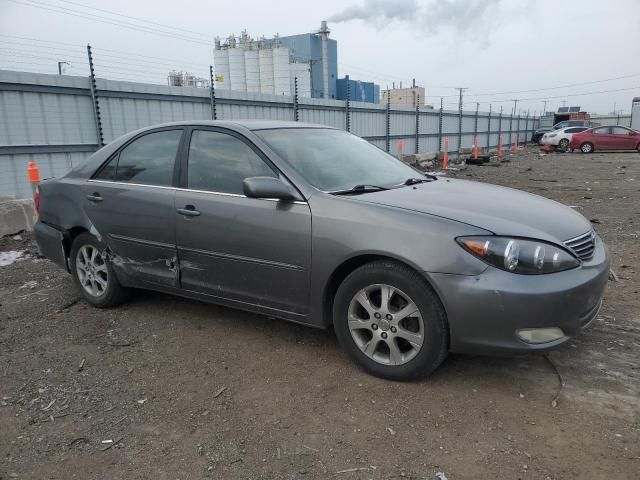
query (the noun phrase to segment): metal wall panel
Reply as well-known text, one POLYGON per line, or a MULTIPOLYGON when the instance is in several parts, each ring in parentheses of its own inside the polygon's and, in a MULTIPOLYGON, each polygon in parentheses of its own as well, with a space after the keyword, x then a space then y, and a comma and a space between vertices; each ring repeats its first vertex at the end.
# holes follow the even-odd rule
POLYGON ((0 196, 14 197, 19 198, 28 198, 32 196, 32 191, 27 179, 27 165, 29 160, 34 160, 40 169, 40 174, 42 179, 63 175, 67 173, 73 166, 81 164, 89 157, 91 153, 76 152, 75 153, 26 154, 10 155, 0 155, 0 196))
MULTIPOLYGON (((0 71, 0 196, 31 196, 31 190, 26 179, 26 166, 29 159, 36 161, 44 177, 63 174, 90 155, 97 147, 96 128, 88 78, 5 71, 0 71)), ((108 142, 127 132, 143 127, 170 121, 211 119, 210 89, 156 85, 96 79, 98 99, 100 106, 104 140, 108 142)), ((289 95, 272 95, 216 89, 216 117, 221 120, 250 119, 294 120, 294 98, 289 95)), ((384 150, 387 144, 387 105, 350 102, 350 131, 369 139, 371 143, 384 150)), ((300 121, 326 125, 346 129, 346 101, 300 98, 298 108, 300 121)), ((397 153, 401 142, 403 154, 415 153, 416 114, 415 109, 394 107, 390 110, 389 143, 391 153, 397 153)), ((438 150, 439 109, 419 112, 419 152, 434 152, 438 150)), ((443 111, 442 135, 449 138, 449 152, 456 152, 459 135, 459 115, 457 111, 443 111)), ((468 147, 472 146, 476 112, 464 111, 462 145, 468 147)), ((480 112, 478 119, 478 146, 486 145, 488 121, 485 112, 480 112)), ((520 122, 520 140, 528 138, 539 122, 530 119, 528 129, 525 117, 520 122)), ((498 117, 493 113, 491 120, 491 146, 498 144, 498 117)), ((509 145, 509 116, 502 116, 503 145, 509 145)), ((513 132, 517 131, 517 119, 513 119, 513 132)))

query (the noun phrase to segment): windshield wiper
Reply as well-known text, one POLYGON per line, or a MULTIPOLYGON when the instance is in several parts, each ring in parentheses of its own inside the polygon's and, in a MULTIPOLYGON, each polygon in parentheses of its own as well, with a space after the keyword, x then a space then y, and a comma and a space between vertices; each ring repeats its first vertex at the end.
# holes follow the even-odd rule
POLYGON ((426 174, 423 175, 427 178, 408 178, 404 183, 404 185, 414 185, 420 183, 432 182, 438 179, 439 178, 434 175, 426 174))
POLYGON ((342 195, 357 194, 388 190, 388 188, 375 185, 359 184, 361 185, 356 185, 350 189, 334 191, 328 192, 335 195, 342 195))

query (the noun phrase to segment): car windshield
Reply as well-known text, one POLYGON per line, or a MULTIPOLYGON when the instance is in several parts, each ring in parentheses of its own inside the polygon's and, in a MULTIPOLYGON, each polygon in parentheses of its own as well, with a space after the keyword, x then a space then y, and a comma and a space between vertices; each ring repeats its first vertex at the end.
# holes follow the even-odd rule
POLYGON ((268 145, 286 161, 306 180, 315 187, 326 192, 333 192, 347 190, 360 186, 388 188, 404 184, 409 178, 424 177, 415 170, 368 142, 356 136, 340 130, 316 128, 287 128, 255 131, 268 145))

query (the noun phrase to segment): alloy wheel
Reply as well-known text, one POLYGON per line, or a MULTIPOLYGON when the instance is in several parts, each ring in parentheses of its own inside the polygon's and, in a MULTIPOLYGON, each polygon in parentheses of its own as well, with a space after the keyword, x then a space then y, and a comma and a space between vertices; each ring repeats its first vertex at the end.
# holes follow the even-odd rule
POLYGON ((584 153, 591 153, 592 149, 593 149, 592 145, 588 143, 584 143, 581 147, 581 151, 584 153))
POLYGON ((416 304, 407 294, 392 286, 384 284, 374 284, 359 290, 354 296, 349 304, 348 319, 349 330, 354 341, 361 351, 368 357, 378 363, 386 365, 401 365, 407 363, 419 353, 424 343, 424 321, 416 304))
POLYGON ((76 269, 78 278, 83 289, 90 295, 94 297, 98 297, 104 294, 108 285, 109 276, 107 266, 104 257, 95 246, 87 244, 82 246, 78 251, 76 258, 76 269))

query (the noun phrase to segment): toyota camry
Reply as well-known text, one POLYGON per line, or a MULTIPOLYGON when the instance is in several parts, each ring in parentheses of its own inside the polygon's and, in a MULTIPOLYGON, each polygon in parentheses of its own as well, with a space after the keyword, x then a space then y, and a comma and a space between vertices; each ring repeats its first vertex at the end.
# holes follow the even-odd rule
POLYGON ((126 300, 133 289, 149 289, 242 309, 314 327, 333 329, 346 353, 367 372, 390 379, 407 379, 431 374, 450 352, 505 354, 546 351, 574 337, 598 315, 608 275, 609 261, 605 246, 586 219, 571 208, 539 196, 499 186, 423 174, 355 135, 330 127, 293 122, 255 121, 191 121, 148 127, 117 138, 63 177, 42 181, 36 196, 40 216, 34 230, 41 252, 70 273, 79 292, 95 307, 108 308, 126 300))

